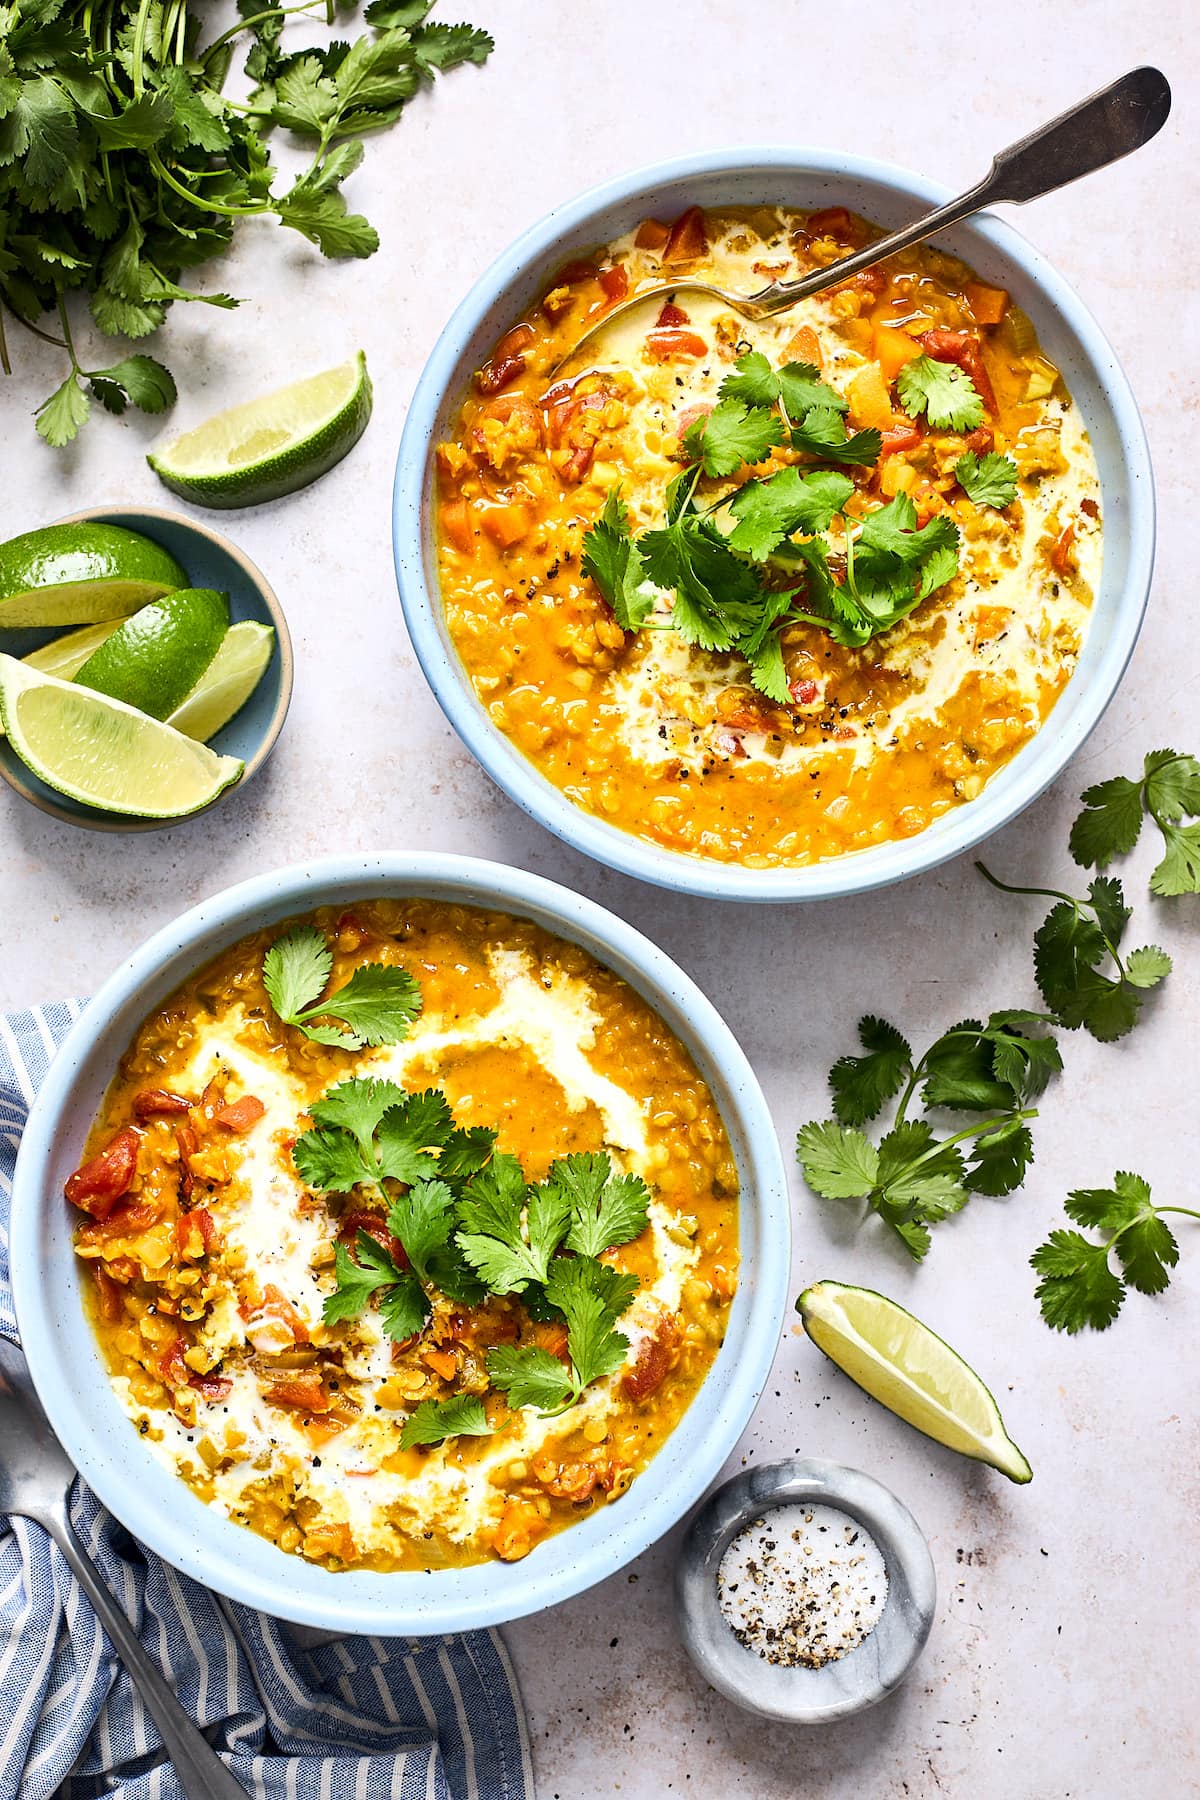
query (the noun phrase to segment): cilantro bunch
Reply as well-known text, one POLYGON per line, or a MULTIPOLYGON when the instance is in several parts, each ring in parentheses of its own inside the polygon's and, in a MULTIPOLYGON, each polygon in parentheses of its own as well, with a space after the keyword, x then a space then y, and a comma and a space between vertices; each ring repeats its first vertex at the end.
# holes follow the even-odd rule
POLYGON ((1029 1260, 1041 1278, 1036 1293, 1044 1319, 1054 1328, 1074 1334, 1086 1327, 1102 1331, 1118 1316, 1128 1286, 1151 1296, 1164 1290, 1178 1261, 1178 1243, 1161 1215, 1174 1213, 1200 1220, 1200 1212, 1180 1206, 1154 1206, 1149 1185, 1139 1175, 1118 1171, 1111 1189, 1072 1191, 1066 1203, 1066 1212, 1073 1223, 1104 1234, 1099 1243, 1075 1229, 1055 1229, 1029 1260))
POLYGON ((97 369, 82 365, 75 346, 67 298, 85 297, 94 326, 106 337, 142 340, 156 331, 177 299, 229 309, 238 303, 229 293, 197 293, 188 284, 189 272, 228 251, 239 219, 272 215, 332 257, 366 257, 378 247, 378 236, 365 218, 349 211, 341 186, 362 161, 364 134, 395 122, 410 99, 438 73, 488 57, 493 42, 483 30, 429 21, 432 0, 372 0, 364 12, 369 30, 354 39, 285 52, 281 37, 288 16, 319 11, 332 26, 335 0, 284 5, 278 0, 238 0, 239 23, 205 43, 203 9, 179 0, 9 0, 0 4, 0 367, 11 373, 5 314, 64 351, 69 368, 61 385, 38 409, 37 430, 54 447, 70 442, 89 416, 93 399, 115 414, 129 406, 160 413, 175 400, 175 382, 160 362, 139 352, 97 369), (290 186, 280 187, 266 141, 275 126, 297 134, 312 147, 312 162, 290 186), (223 90, 241 37, 249 42, 244 71, 255 85, 247 103, 232 101, 223 90), (38 321, 55 314, 58 327, 47 332, 38 321))
MULTIPOLYGON (((336 1085, 309 1109, 314 1126, 297 1139, 291 1154, 305 1185, 320 1193, 351 1194, 363 1189, 382 1206, 378 1236, 359 1225, 353 1251, 340 1242, 335 1247, 335 1289, 324 1301, 323 1316, 327 1325, 355 1319, 374 1303, 387 1336, 405 1343, 429 1324, 435 1294, 473 1306, 490 1295, 519 1295, 531 1317, 566 1324, 566 1362, 537 1346, 503 1346, 488 1352, 487 1367, 493 1383, 515 1408, 532 1405, 553 1413, 577 1403, 588 1384, 620 1368, 630 1344, 616 1324, 638 1290, 638 1281, 598 1260, 604 1251, 631 1241, 647 1227, 651 1194, 639 1176, 615 1173, 605 1153, 578 1153, 556 1160, 541 1183, 528 1183, 517 1159, 495 1150, 495 1130, 457 1127, 445 1097, 439 1090, 411 1093, 385 1080, 359 1077, 336 1085)), ((404 1444, 430 1443, 487 1425, 459 1425, 461 1395, 417 1410, 405 1426, 404 1444)))
POLYGON ((994 1013, 985 1021, 967 1019, 941 1035, 918 1059, 893 1025, 871 1015, 859 1020, 858 1033, 864 1054, 842 1056, 830 1072, 834 1119, 805 1125, 798 1134, 797 1154, 809 1186, 824 1199, 860 1200, 891 1229, 914 1259, 921 1260, 931 1247, 930 1228, 963 1208, 973 1194, 1006 1195, 1020 1186, 1034 1151, 1029 1124, 1038 1114, 1030 1104, 1062 1066, 1055 1036, 1034 1028, 1048 1023, 1044 1014, 1015 1010, 994 1013), (907 1111, 918 1093, 924 1111, 982 1115, 958 1130, 940 1135, 929 1118, 911 1119, 907 1111), (862 1129, 899 1093, 900 1098, 890 1127, 876 1145, 862 1129))
POLYGON ((797 621, 816 625, 841 644, 856 648, 891 628, 957 574, 960 533, 951 519, 938 515, 918 530, 915 506, 904 492, 864 516, 849 507, 858 490, 844 468, 872 466, 882 451, 881 433, 873 428, 846 435, 846 400, 811 365, 792 361, 776 371, 759 351, 741 356, 721 383, 715 408, 689 425, 681 443, 688 464, 666 489, 664 524, 634 537, 620 491, 610 492, 600 519, 585 533, 583 563, 625 630, 671 629, 706 651, 733 651, 745 659, 754 686, 781 705, 790 702, 780 632, 797 621), (789 464, 764 477, 750 477, 703 509, 696 498, 702 477, 723 481, 761 462, 779 445, 818 461, 816 465, 789 464), (656 612, 656 589, 673 596, 669 615, 656 612))

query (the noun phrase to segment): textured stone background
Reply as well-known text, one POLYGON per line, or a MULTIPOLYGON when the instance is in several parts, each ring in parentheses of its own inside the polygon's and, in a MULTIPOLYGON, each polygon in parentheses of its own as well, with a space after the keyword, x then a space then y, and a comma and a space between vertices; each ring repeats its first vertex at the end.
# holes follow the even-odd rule
MULTIPOLYGON (((316 489, 225 523, 281 593, 297 644, 297 692, 282 742, 264 775, 212 817, 154 835, 103 838, 54 823, 0 791, 0 995, 6 1005, 90 990, 145 934, 214 889, 270 866, 346 849, 445 848, 516 862, 590 893, 652 934, 697 977, 731 1021, 763 1077, 784 1140, 824 1105, 823 1075, 864 1007, 885 1011, 920 1041, 961 1015, 1030 998, 1029 934, 1040 914, 986 890, 965 860, 891 892, 816 909, 722 907, 666 896, 592 866, 544 834, 495 791, 451 734, 415 667, 395 597, 388 537, 394 449, 417 373, 447 312, 496 252, 554 202, 626 166, 719 143, 796 140, 887 157, 965 187, 996 148, 1138 61, 1158 62, 1175 84, 1176 114, 1154 146, 1102 177, 1026 209, 1017 222, 1081 290, 1122 357, 1148 421, 1161 495, 1159 564, 1147 626, 1118 700, 1064 780, 988 849, 995 866, 1025 880, 1066 878, 1065 834, 1079 789, 1165 742, 1197 749, 1197 631, 1189 506, 1196 499, 1196 12, 1189 0, 1027 0, 1016 10, 957 11, 867 0, 837 13, 811 4, 613 0, 595 9, 543 0, 463 0, 499 41, 490 66, 455 76, 370 149, 352 195, 380 228, 385 247, 371 262, 334 268, 268 225, 250 224, 220 282, 249 297, 236 315, 175 311, 163 344, 182 390, 179 423, 365 347, 377 388, 376 416, 360 449, 316 489)), ((1200 1233, 1184 1243, 1182 1268, 1165 1298, 1135 1298, 1109 1335, 1068 1342, 1040 1324, 1025 1261, 1072 1186, 1104 1184, 1117 1166, 1139 1168, 1161 1196, 1189 1202, 1199 1147, 1193 1079, 1200 912, 1143 900, 1149 850, 1128 869, 1143 936, 1160 938, 1180 962, 1146 1027, 1125 1047, 1070 1041, 1068 1071, 1047 1099, 1034 1175, 1017 1198, 975 1202, 917 1272, 796 1183, 795 1285, 824 1274, 885 1288, 950 1337, 992 1384, 1037 1476, 1023 1491, 930 1445, 866 1400, 790 1330, 736 1462, 798 1451, 849 1460, 893 1485, 930 1534, 942 1592, 926 1658, 905 1690, 860 1720, 811 1734, 763 1726, 709 1692, 682 1655, 670 1613, 671 1538, 597 1591, 508 1632, 525 1686, 543 1797, 705 1795, 1042 1800, 1195 1794, 1198 1453, 1192 1353, 1200 1326, 1200 1233)), ((100 501, 165 501, 141 458, 149 425, 101 419, 74 450, 53 454, 33 437, 27 412, 58 379, 52 351, 12 330, 20 372, 0 385, 3 536, 100 501)))

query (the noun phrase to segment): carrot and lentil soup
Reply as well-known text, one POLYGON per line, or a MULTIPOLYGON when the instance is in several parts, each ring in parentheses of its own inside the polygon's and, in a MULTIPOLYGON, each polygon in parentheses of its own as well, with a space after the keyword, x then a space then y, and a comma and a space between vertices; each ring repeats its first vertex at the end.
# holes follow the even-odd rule
POLYGON ((66 1195, 86 1213, 74 1246, 90 1271, 89 1304, 117 1398, 154 1453, 210 1505, 288 1550, 329 1568, 430 1569, 525 1555, 544 1537, 621 1495, 670 1434, 711 1366, 723 1338, 737 1271, 737 1174, 720 1114, 684 1046, 633 989, 578 948, 511 916, 421 900, 380 899, 253 934, 221 954, 146 1019, 122 1061, 66 1195), (350 1050, 336 1040, 339 997, 364 971, 377 989, 381 970, 406 971, 421 999, 403 1039, 350 1050), (284 1021, 263 960, 283 933, 287 948, 324 956, 306 1025, 284 1021), (576 1344, 571 1280, 611 1308, 605 1356, 576 1344), (364 1146, 384 1173, 360 1185, 352 1164, 364 1146), (522 1278, 541 1256, 542 1286, 522 1278))
MULTIPOLYGON (((772 207, 704 214, 693 207, 671 226, 652 221, 561 271, 547 293, 504 337, 477 377, 436 457, 440 584, 450 634, 491 721, 575 804, 670 850, 756 867, 798 866, 921 832, 951 807, 970 801, 1041 725, 1077 664, 1101 567, 1102 536, 1096 464, 1079 413, 1024 314, 959 260, 927 245, 905 252, 776 318, 753 322, 688 289, 622 314, 561 374, 557 367, 584 331, 641 288, 686 275, 745 292, 832 261, 877 233, 841 207, 808 214, 772 207), (636 528, 662 526, 664 485, 689 461, 682 439, 714 405, 722 381, 749 351, 808 366, 855 429, 879 432, 878 454, 844 471, 855 487, 844 513, 856 524, 906 494, 918 527, 942 516, 958 529, 958 570, 900 621, 861 645, 844 646, 814 622, 784 622, 782 684, 771 698, 750 681, 745 661, 665 629, 626 630, 584 565, 588 534, 615 488, 636 528), (971 430, 939 427, 900 400, 903 370, 923 356, 966 378, 980 405, 971 430), (1014 484, 1003 504, 976 503, 961 484, 962 469, 982 458, 1005 458, 1014 484)), ((756 476, 818 467, 820 457, 785 442, 752 470, 756 476)), ((693 499, 711 513, 731 484, 702 473, 693 499)), ((669 623, 670 597, 657 592, 655 624, 669 623)), ((835 541, 831 579, 846 580, 835 541)))

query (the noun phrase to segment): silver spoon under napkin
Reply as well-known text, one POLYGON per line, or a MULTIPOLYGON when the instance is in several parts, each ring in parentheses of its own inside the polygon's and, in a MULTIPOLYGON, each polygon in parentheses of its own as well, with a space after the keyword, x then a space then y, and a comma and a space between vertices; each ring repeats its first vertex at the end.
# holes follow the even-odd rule
POLYGON ((42 1525, 61 1549, 159 1729, 168 1754, 188 1800, 245 1800, 246 1792, 215 1753, 142 1646, 134 1630, 82 1548, 69 1519, 69 1494, 76 1472, 51 1429, 33 1391, 24 1357, 12 1346, 0 1338, 0 1513, 17 1513, 42 1525))
POLYGON ((1166 77, 1154 67, 1144 66, 1131 71, 996 155, 988 175, 969 191, 911 223, 826 266, 788 282, 774 281, 749 295, 733 294, 712 284, 682 276, 642 290, 605 313, 560 360, 556 369, 576 360, 585 346, 627 311, 656 297, 690 290, 712 295, 746 318, 759 319, 785 311, 800 300, 844 282, 865 269, 997 203, 1024 203, 1045 195, 1126 156, 1156 136, 1170 114, 1171 92, 1166 77))

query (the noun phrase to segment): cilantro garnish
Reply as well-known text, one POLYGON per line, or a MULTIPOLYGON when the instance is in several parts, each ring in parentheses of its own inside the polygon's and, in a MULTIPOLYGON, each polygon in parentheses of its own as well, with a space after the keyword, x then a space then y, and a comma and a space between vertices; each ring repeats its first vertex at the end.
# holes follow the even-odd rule
POLYGON ((953 466, 952 473, 964 491, 975 504, 1002 510, 1010 505, 1016 496, 1018 470, 1015 461, 1007 456, 989 452, 981 457, 972 452, 966 452, 953 466))
POLYGON ((327 1325, 358 1318, 377 1296, 385 1333, 396 1342, 403 1342, 422 1331, 432 1312, 428 1298, 414 1273, 400 1269, 392 1257, 370 1233, 360 1228, 356 1235, 357 1262, 340 1242, 335 1247, 336 1289, 323 1301, 322 1318, 327 1325))
POLYGON ((1044 1014, 1012 1010, 992 1014, 986 1021, 966 1020, 944 1033, 916 1060, 905 1038, 888 1022, 869 1016, 859 1021, 859 1036, 865 1055, 842 1057, 829 1073, 835 1119, 803 1126, 797 1140, 798 1157, 810 1187, 826 1199, 861 1199, 897 1236, 910 1254, 919 1261, 930 1249, 930 1227, 961 1210, 973 1194, 1004 1195, 1020 1186, 1034 1150, 1028 1123, 1038 1115, 1030 1104, 1062 1065, 1054 1037, 1029 1028, 1048 1023, 1044 1014), (988 1116, 947 1136, 938 1136, 929 1120, 906 1117, 918 1089, 924 1108, 979 1113, 988 1116), (902 1094, 890 1129, 875 1144, 862 1129, 898 1094, 902 1094))
POLYGON ((871 465, 881 453, 881 435, 873 429, 846 436, 845 401, 812 364, 790 363, 775 371, 761 352, 749 352, 722 381, 714 409, 688 426, 681 445, 690 462, 666 489, 664 523, 635 537, 618 490, 610 492, 600 517, 585 535, 582 566, 604 595, 622 629, 667 628, 708 652, 735 652, 746 661, 754 687, 783 706, 791 703, 780 634, 791 623, 815 624, 840 643, 856 647, 891 628, 957 573, 959 532, 948 517, 935 517, 918 529, 913 502, 904 494, 865 515, 846 510, 858 490, 843 469, 790 463, 760 478, 748 477, 704 511, 695 498, 701 477, 723 481, 756 464, 779 446, 842 465, 871 465), (655 615, 655 588, 671 596, 671 613, 655 615), (830 555, 841 553, 845 573, 836 573, 830 555), (836 525, 839 538, 825 538, 836 525))
POLYGON ((975 429, 983 422, 985 410, 983 401, 969 376, 960 368, 923 353, 903 365, 896 378, 896 392, 905 411, 914 417, 924 414, 935 429, 948 429, 961 432, 975 429))
POLYGON ((457 1394, 445 1400, 423 1400, 409 1415, 401 1431, 400 1444, 402 1449, 436 1446, 452 1436, 490 1436, 491 1428, 487 1421, 482 1401, 477 1395, 457 1394))
POLYGON ((329 997, 320 999, 332 969, 332 953, 324 934, 314 926, 298 926, 271 945, 263 961, 263 982, 272 1005, 282 1021, 298 1028, 313 1041, 350 1050, 402 1042, 422 1003, 418 983, 405 969, 379 964, 364 964, 354 971, 348 982, 329 997), (320 1019, 339 1019, 345 1028, 314 1022, 320 1019))
POLYGON ((1151 891, 1162 898, 1200 892, 1200 764, 1194 757, 1167 749, 1146 754, 1140 780, 1117 777, 1088 788, 1082 795, 1084 807, 1071 828, 1070 847, 1074 860, 1082 866, 1103 869, 1114 857, 1131 852, 1139 839, 1144 816, 1148 814, 1163 835, 1165 854, 1150 876, 1151 891), (1181 823, 1189 815, 1193 823, 1181 823))
POLYGON ((977 868, 992 885, 1005 892, 1041 896, 1056 902, 1035 935, 1035 975, 1040 992, 1059 1023, 1069 1029, 1085 1028, 1100 1041, 1111 1041, 1126 1035, 1138 1021, 1146 991, 1158 985, 1172 969, 1171 958, 1159 947, 1151 944, 1121 955, 1120 946, 1131 913, 1118 880, 1099 876, 1090 883, 1085 900, 1047 888, 1015 886, 1000 881, 980 862, 977 868))
POLYGON ((458 1205, 458 1244, 469 1263, 494 1293, 523 1293, 533 1285, 543 1290, 555 1305, 549 1284, 556 1253, 563 1246, 589 1257, 632 1240, 646 1228, 650 1195, 645 1183, 634 1175, 614 1175, 609 1157, 603 1153, 576 1153, 553 1162, 544 1181, 529 1187, 515 1157, 495 1155, 486 1169, 467 1183, 458 1205))
POLYGON ((1106 1234, 1098 1243, 1076 1230, 1057 1228, 1029 1259, 1041 1279, 1036 1290, 1044 1319, 1054 1328, 1074 1334, 1087 1327, 1103 1331, 1117 1318, 1128 1286, 1148 1295, 1161 1292, 1170 1282, 1170 1270, 1178 1263, 1178 1244, 1162 1215, 1168 1213, 1200 1218, 1195 1210, 1178 1206, 1155 1207, 1149 1185, 1139 1175, 1118 1171, 1111 1189, 1072 1191, 1064 1208, 1075 1224, 1106 1234), (1112 1266, 1114 1256, 1120 1272, 1112 1266))
POLYGON ((37 431, 53 447, 74 439, 97 399, 108 411, 160 412, 175 399, 175 384, 163 365, 141 353, 100 368, 84 367, 75 348, 67 297, 86 299, 94 326, 106 336, 142 339, 157 331, 175 300, 228 308, 238 303, 228 294, 197 292, 180 284, 186 270, 228 253, 239 218, 272 215, 332 257, 369 257, 380 241, 366 218, 349 212, 342 185, 362 161, 364 136, 396 121, 409 101, 438 74, 464 63, 483 63, 493 46, 489 34, 466 25, 429 22, 432 0, 373 0, 362 15, 369 28, 350 41, 333 35, 317 46, 283 49, 283 26, 308 7, 271 0, 243 0, 235 24, 214 34, 209 9, 180 0, 114 0, 103 6, 71 0, 0 7, 0 368, 11 366, 2 323, 7 314, 62 349, 66 379, 37 410, 37 431), (308 141, 313 161, 289 186, 269 158, 269 133, 278 126, 308 141), (231 100, 224 92, 242 34, 249 47, 243 66, 252 90, 231 100), (46 312, 57 316, 53 334, 37 323, 46 312))
POLYGON ((507 1393, 511 1406, 536 1405, 546 1414, 561 1411, 577 1402, 588 1384, 619 1369, 630 1346, 627 1337, 615 1327, 618 1319, 630 1304, 638 1288, 637 1277, 619 1272, 587 1255, 556 1258, 545 1283, 546 1297, 565 1317, 568 1333, 568 1365, 541 1348, 500 1346, 488 1353, 487 1365, 494 1384, 507 1393))

